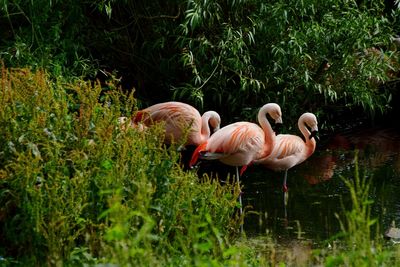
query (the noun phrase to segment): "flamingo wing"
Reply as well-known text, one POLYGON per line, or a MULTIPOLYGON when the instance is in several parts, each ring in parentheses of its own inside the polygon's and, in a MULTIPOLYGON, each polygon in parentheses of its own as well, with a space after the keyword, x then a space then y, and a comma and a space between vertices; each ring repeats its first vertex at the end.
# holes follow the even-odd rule
POLYGON ((251 148, 256 147, 262 147, 264 134, 261 128, 256 125, 252 123, 242 122, 237 122, 224 127, 215 133, 211 136, 208 142, 207 149, 208 152, 214 152, 226 154, 233 154, 239 152, 243 152, 251 150, 251 148))
POLYGON ((181 127, 183 123, 185 125, 189 125, 196 120, 200 120, 200 116, 199 112, 195 109, 188 105, 174 102, 163 103, 157 104, 144 110, 144 112, 148 112, 152 120, 156 122, 160 121, 164 121, 174 126, 181 127))
POLYGON ((254 161, 255 164, 262 164, 268 168, 275 170, 283 170, 288 169, 304 161, 306 157, 304 157, 305 145, 304 141, 300 137, 293 135, 287 135, 281 134, 276 137, 276 141, 273 150, 269 156, 264 158, 259 159, 254 161))
POLYGON ((272 154, 271 152, 271 157, 274 157, 278 159, 282 159, 287 157, 301 153, 304 148, 304 141, 299 137, 294 135, 280 134, 282 135, 277 135, 276 140, 276 142, 272 154))
POLYGON ((208 141, 206 151, 202 154, 202 158, 211 159, 218 159, 225 164, 233 166, 239 166, 248 165, 251 161, 255 159, 262 149, 264 145, 264 133, 262 129, 255 124, 246 122, 238 122, 224 127, 212 135, 208 141))
POLYGON ((194 139, 201 129, 201 118, 200 114, 196 109, 189 105, 184 103, 171 101, 172 102, 159 103, 144 109, 138 112, 132 121, 137 122, 143 122, 147 127, 159 122, 165 123, 165 128, 166 140, 168 143, 174 140, 180 140, 187 135, 188 141, 194 139))

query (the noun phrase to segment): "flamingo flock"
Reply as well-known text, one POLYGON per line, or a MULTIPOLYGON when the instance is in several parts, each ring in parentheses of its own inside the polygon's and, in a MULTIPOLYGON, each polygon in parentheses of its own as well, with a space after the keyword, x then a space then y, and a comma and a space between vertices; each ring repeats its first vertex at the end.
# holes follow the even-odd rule
MULTIPOLYGON (((267 103, 258 110, 258 124, 243 121, 230 124, 225 126, 220 129, 221 121, 219 114, 214 111, 207 111, 201 116, 198 110, 185 103, 172 101, 154 105, 138 111, 128 122, 128 126, 142 130, 157 123, 164 123, 165 135, 165 144, 181 143, 185 146, 192 145, 196 146, 188 166, 192 167, 200 160, 218 160, 224 164, 236 167, 236 178, 238 182, 240 177, 249 165, 259 165, 275 171, 285 171, 283 183, 283 190, 287 193, 287 173, 289 169, 305 161, 314 153, 316 146, 315 136, 318 130, 318 124, 316 116, 312 113, 307 112, 301 115, 298 121, 298 126, 304 138, 295 135, 285 134, 276 135, 267 118, 267 114, 273 119, 275 124, 282 123, 282 115, 280 106, 275 103, 267 103)), ((126 124, 128 118, 120 117, 118 122, 126 124)))

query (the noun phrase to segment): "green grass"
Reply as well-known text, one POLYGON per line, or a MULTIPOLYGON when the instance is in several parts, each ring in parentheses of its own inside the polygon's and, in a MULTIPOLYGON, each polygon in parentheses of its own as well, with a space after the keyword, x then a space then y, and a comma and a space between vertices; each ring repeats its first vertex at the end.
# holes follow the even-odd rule
POLYGON ((122 110, 135 110, 135 100, 132 95, 125 96, 117 89, 103 89, 98 83, 92 84, 81 81, 72 84, 52 80, 43 72, 32 72, 26 69, 7 70, 3 68, 1 73, 0 106, 0 178, 0 255, 5 259, 24 265, 76 265, 106 263, 139 266, 176 265, 198 265, 206 262, 222 264, 232 259, 231 239, 237 231, 237 218, 235 214, 237 193, 232 186, 221 186, 218 182, 206 177, 200 180, 195 172, 184 172, 179 165, 179 156, 175 147, 165 148, 162 144, 160 130, 156 126, 143 133, 136 130, 120 131, 116 121, 122 110))
POLYGON ((399 258, 400 246, 392 246, 383 240, 383 236, 380 232, 379 225, 376 218, 371 218, 371 206, 374 202, 370 193, 371 185, 373 177, 364 170, 360 169, 358 163, 358 151, 355 151, 354 166, 354 177, 349 178, 341 177, 349 191, 352 206, 350 210, 345 211, 345 218, 339 218, 341 226, 343 239, 342 238, 341 248, 337 250, 326 258, 326 266, 333 266, 341 265, 348 266, 383 266, 387 265, 398 266, 400 262, 399 258))
POLYGON ((376 222, 370 215, 369 183, 356 164, 354 178, 344 179, 352 198, 352 208, 342 220, 342 235, 332 238, 335 247, 319 249, 301 241, 286 245, 280 244, 270 236, 249 239, 238 232, 240 219, 237 215, 237 199, 239 192, 236 186, 227 184, 222 186, 218 181, 207 176, 199 178, 195 171, 184 171, 179 164, 180 156, 175 146, 167 148, 162 143, 161 128, 156 126, 144 131, 135 129, 121 130, 116 121, 121 114, 129 116, 131 111, 136 109, 136 101, 132 94, 123 94, 112 82, 108 86, 82 81, 70 83, 52 79, 44 72, 25 69, 7 69, 3 67, 1 71, 0 94, 0 266, 100 266, 107 264, 122 266, 304 266, 312 265, 327 266, 372 266, 399 265, 400 246, 389 246, 378 236, 371 233, 376 222))

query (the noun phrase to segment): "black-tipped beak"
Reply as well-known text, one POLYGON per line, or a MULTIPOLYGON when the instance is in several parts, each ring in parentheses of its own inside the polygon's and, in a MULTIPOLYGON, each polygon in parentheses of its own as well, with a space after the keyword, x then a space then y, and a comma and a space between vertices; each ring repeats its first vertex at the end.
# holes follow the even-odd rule
POLYGON ((313 137, 317 140, 319 140, 318 136, 317 135, 318 131, 314 130, 315 131, 312 131, 309 137, 309 139, 312 139, 313 137))
POLYGON ((276 135, 277 135, 279 134, 282 127, 282 123, 275 123, 273 129, 276 135))

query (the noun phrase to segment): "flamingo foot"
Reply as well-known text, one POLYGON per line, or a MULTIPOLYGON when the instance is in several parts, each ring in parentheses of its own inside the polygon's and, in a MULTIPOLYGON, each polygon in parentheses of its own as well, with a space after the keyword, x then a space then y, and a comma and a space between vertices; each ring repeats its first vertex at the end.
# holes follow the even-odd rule
POLYGON ((283 190, 285 193, 288 192, 288 188, 286 184, 283 185, 283 190))

